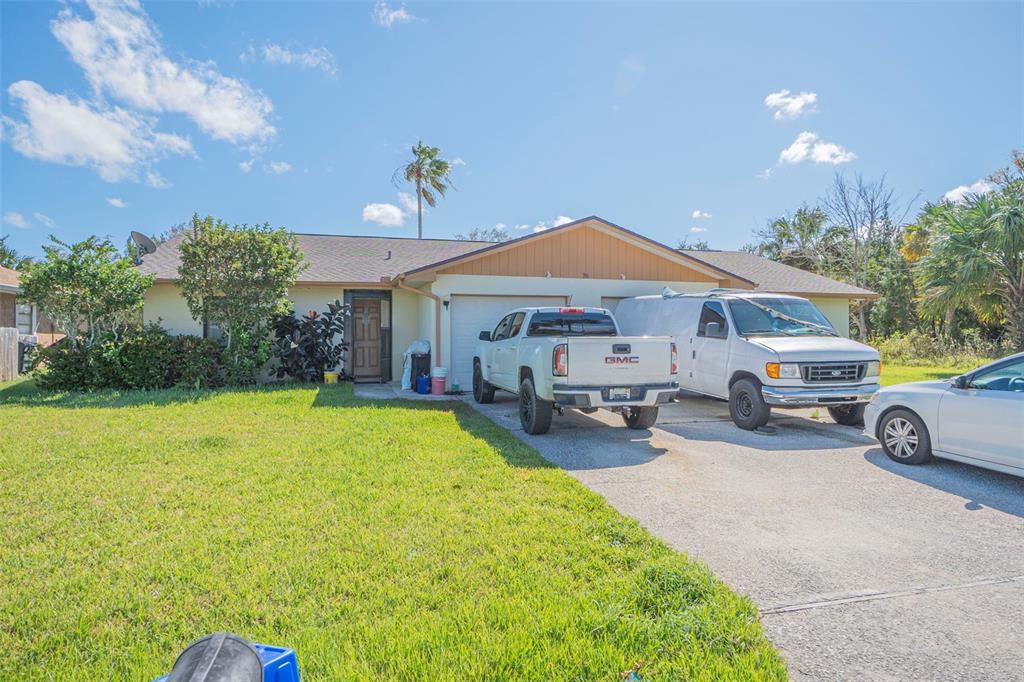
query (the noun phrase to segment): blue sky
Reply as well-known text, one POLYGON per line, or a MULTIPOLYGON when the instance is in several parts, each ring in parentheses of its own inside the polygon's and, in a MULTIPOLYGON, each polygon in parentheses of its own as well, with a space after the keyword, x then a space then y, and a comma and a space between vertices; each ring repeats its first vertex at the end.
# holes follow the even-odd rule
POLYGON ((714 248, 737 248, 770 219, 821 196, 836 170, 887 178, 905 198, 937 199, 957 187, 970 186, 1008 162, 1011 149, 1024 147, 1024 7, 1021 3, 785 4, 388 3, 175 2, 107 7, 87 3, 3 2, 0 7, 3 138, 0 142, 0 228, 17 250, 36 254, 50 233, 69 241, 100 233, 122 242, 132 228, 154 234, 199 212, 234 222, 268 222, 302 232, 415 236, 415 222, 390 178, 418 138, 439 147, 455 165, 456 190, 425 218, 425 236, 442 237, 499 224, 516 237, 566 219, 596 214, 671 245, 686 236, 707 239, 714 248))

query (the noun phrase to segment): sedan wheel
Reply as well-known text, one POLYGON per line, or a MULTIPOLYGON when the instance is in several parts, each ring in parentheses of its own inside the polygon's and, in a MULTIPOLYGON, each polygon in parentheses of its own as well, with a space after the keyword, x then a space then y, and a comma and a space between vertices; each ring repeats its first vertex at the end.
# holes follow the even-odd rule
POLYGON ((913 456, 918 447, 919 439, 916 431, 913 426, 907 419, 897 418, 888 422, 885 429, 884 438, 887 448, 892 451, 894 456, 901 459, 913 456))
POLYGON ((898 409, 886 414, 879 425, 878 437, 887 456, 894 461, 905 464, 921 464, 931 459, 931 449, 930 438, 926 427, 921 419, 915 414, 908 410, 898 409))

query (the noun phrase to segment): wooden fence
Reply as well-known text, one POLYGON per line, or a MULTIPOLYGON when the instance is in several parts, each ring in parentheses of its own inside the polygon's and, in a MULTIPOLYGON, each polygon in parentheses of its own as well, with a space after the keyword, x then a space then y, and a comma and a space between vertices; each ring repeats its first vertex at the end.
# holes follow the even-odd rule
POLYGON ((0 327, 0 381, 5 381, 13 379, 18 375, 20 367, 18 362, 19 350, 19 333, 18 328, 0 327))

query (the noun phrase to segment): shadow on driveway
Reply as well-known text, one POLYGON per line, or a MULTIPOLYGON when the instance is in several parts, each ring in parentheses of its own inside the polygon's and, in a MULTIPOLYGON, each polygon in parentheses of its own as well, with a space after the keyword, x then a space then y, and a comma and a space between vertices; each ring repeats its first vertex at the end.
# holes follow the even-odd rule
POLYGON ((864 453, 864 459, 875 466, 896 475, 956 496, 965 500, 964 508, 972 512, 987 508, 1024 518, 1024 478, 1014 476, 954 461, 937 458, 924 465, 905 465, 894 462, 886 456, 880 447, 875 447, 864 453))

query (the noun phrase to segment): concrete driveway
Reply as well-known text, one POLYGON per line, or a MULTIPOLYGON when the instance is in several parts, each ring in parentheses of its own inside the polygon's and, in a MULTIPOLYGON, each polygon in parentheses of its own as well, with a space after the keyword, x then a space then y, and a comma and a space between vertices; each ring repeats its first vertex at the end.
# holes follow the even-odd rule
POLYGON ((678 550, 707 562, 719 577, 760 606, 764 630, 787 657, 792 678, 804 680, 1024 680, 1024 480, 942 460, 921 468, 891 464, 878 447, 853 429, 788 413, 775 413, 775 436, 743 432, 730 423, 725 404, 697 397, 663 408, 658 425, 650 431, 628 431, 618 416, 607 412, 556 416, 550 434, 529 437, 520 429, 514 396, 499 392, 493 405, 472 405, 538 449, 545 456, 678 550))

